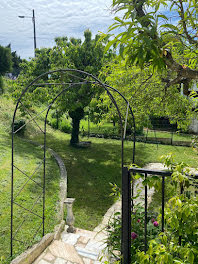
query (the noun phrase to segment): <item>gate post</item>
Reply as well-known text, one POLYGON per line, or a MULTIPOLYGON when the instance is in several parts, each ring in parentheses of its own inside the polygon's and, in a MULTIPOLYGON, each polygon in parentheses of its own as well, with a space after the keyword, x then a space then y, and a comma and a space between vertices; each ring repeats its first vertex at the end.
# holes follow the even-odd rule
POLYGON ((121 244, 122 264, 130 264, 131 262, 131 188, 130 173, 127 167, 123 167, 122 170, 122 225, 121 244))

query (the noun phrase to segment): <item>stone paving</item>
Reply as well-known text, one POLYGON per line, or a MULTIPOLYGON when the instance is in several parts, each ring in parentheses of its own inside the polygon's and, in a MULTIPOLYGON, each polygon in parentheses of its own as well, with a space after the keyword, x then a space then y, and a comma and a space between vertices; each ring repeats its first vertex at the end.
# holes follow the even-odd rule
POLYGON ((98 226, 92 231, 89 231, 80 229, 76 229, 76 233, 69 233, 66 231, 68 226, 65 226, 65 231, 61 235, 61 239, 53 241, 33 264, 100 264, 107 260, 107 254, 105 250, 106 246, 105 241, 107 235, 104 228, 107 225, 110 218, 114 213, 120 210, 122 202, 118 201, 107 211, 103 219, 102 223, 98 226))
MULTIPOLYGON (((135 197, 138 193, 138 190, 142 190, 141 191, 138 198, 135 201, 135 203, 139 203, 143 205, 144 204, 144 200, 145 196, 144 187, 142 183, 143 180, 141 178, 137 180, 136 179, 134 186, 134 195, 135 197)), ((161 163, 150 163, 143 167, 143 168, 148 170, 161 171, 168 169, 161 163)), ((153 196, 155 190, 153 186, 152 188, 148 188, 147 193, 148 200, 148 204, 150 204, 152 200, 152 196, 153 196)))
POLYGON ((92 264, 96 264, 103 263, 99 259, 102 255, 102 250, 104 250, 106 246, 104 241, 98 239, 96 234, 98 233, 80 229, 77 229, 75 233, 67 233, 67 231, 63 232, 60 240, 54 240, 51 244, 41 255, 34 263, 35 264, 92 264))
MULTIPOLYGON (((104 229, 107 224, 108 224, 109 220, 114 213, 121 210, 121 201, 118 201, 107 211, 105 215, 101 224, 96 227, 93 231, 89 231, 80 229, 76 229, 76 233, 69 233, 66 231, 68 226, 65 226, 65 231, 61 235, 61 240, 54 240, 45 250, 36 261, 33 262, 33 264, 100 264, 107 260, 107 253, 105 250, 106 246, 105 241, 107 235, 104 229)), ((163 164, 158 163, 153 163, 148 165, 144 168, 150 169, 159 170, 164 170, 163 164)), ((135 184, 135 189, 142 187, 142 181, 140 178, 135 184)), ((149 203, 150 201, 154 190, 152 187, 148 192, 149 203)), ((142 201, 144 195, 143 190, 140 196, 138 202, 142 201)))

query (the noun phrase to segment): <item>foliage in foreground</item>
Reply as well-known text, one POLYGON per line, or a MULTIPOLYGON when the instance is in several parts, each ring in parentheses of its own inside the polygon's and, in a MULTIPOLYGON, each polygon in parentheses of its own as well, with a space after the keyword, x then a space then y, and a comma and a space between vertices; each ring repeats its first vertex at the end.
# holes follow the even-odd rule
MULTIPOLYGON (((186 263, 191 264, 198 262, 198 201, 198 197, 192 196, 194 195, 187 190, 189 186, 189 178, 184 174, 189 173, 189 171, 183 162, 177 163, 173 162, 172 155, 168 155, 162 157, 166 166, 172 171, 172 183, 175 189, 175 195, 167 203, 165 209, 165 231, 160 234, 158 227, 161 223, 161 213, 158 212, 157 220, 150 215, 147 220, 148 232, 148 248, 146 252, 144 252, 144 226, 141 226, 141 222, 143 222, 144 210, 143 206, 139 204, 136 205, 132 214, 132 230, 131 237, 132 241, 131 249, 132 263, 141 264, 149 264, 153 263, 160 264, 186 263), (183 193, 178 195, 178 190, 183 193)), ((107 246, 110 254, 117 258, 119 263, 121 257, 119 253, 121 246, 121 239, 120 235, 121 231, 121 220, 120 215, 115 215, 113 219, 109 224, 107 231, 109 234, 107 241, 107 246)), ((114 186, 113 190, 116 194, 116 189, 114 186)), ((153 181, 153 186, 158 186, 153 181)))
POLYGON ((164 80, 168 87, 177 84, 184 83, 184 92, 187 96, 189 89, 189 84, 193 79, 197 80, 197 49, 198 45, 197 24, 197 9, 198 5, 196 0, 176 0, 172 1, 166 0, 143 0, 139 1, 129 0, 112 0, 112 9, 119 15, 115 17, 115 23, 109 27, 109 33, 115 32, 115 29, 121 29, 121 32, 115 35, 113 33, 113 41, 109 42, 106 49, 107 49, 112 45, 119 47, 120 55, 127 58, 129 64, 137 65, 141 68, 145 68, 145 65, 150 65, 154 71, 160 72, 166 69, 170 73, 174 71, 175 75, 174 77, 170 75, 166 78, 164 80))
POLYGON ((137 253, 137 260, 135 263, 145 264, 156 263, 158 264, 187 263, 193 264, 198 262, 198 245, 197 241, 198 217, 197 213, 198 209, 198 199, 195 197, 189 198, 184 195, 180 195, 170 199, 166 206, 165 217, 166 229, 164 233, 160 233, 157 237, 149 242, 149 247, 146 253, 139 251, 137 253), (181 235, 181 244, 179 244, 179 238, 181 235))

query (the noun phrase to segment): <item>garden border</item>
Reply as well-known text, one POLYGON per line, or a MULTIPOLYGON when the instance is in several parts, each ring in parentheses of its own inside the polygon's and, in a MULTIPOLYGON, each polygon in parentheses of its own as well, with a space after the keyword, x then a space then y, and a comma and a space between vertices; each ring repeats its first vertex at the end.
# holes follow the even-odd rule
MULTIPOLYGON (((171 138, 162 138, 148 137, 140 136, 136 135, 136 142, 139 142, 151 144, 158 144, 167 145, 180 146, 191 147, 192 145, 191 141, 172 141, 171 138)), ((120 140, 119 136, 115 135, 107 135, 100 133, 89 133, 89 137, 103 138, 110 139, 120 140)), ((88 133, 87 132, 83 132, 82 134, 81 132, 81 137, 87 137, 88 135, 88 133)), ((129 137, 130 136, 126 136, 126 140, 131 141, 133 141, 134 140, 129 137)))

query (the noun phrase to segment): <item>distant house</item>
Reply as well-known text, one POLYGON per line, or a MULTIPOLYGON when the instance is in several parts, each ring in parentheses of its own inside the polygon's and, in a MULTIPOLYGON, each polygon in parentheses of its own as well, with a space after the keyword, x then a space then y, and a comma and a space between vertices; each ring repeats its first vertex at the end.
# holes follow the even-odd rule
MULTIPOLYGON (((192 121, 191 125, 189 127, 189 132, 198 134, 198 118, 194 118, 192 121)), ((198 96, 198 83, 197 81, 193 81, 193 84, 191 88, 191 91, 195 91, 197 94, 197 98, 198 96)))

